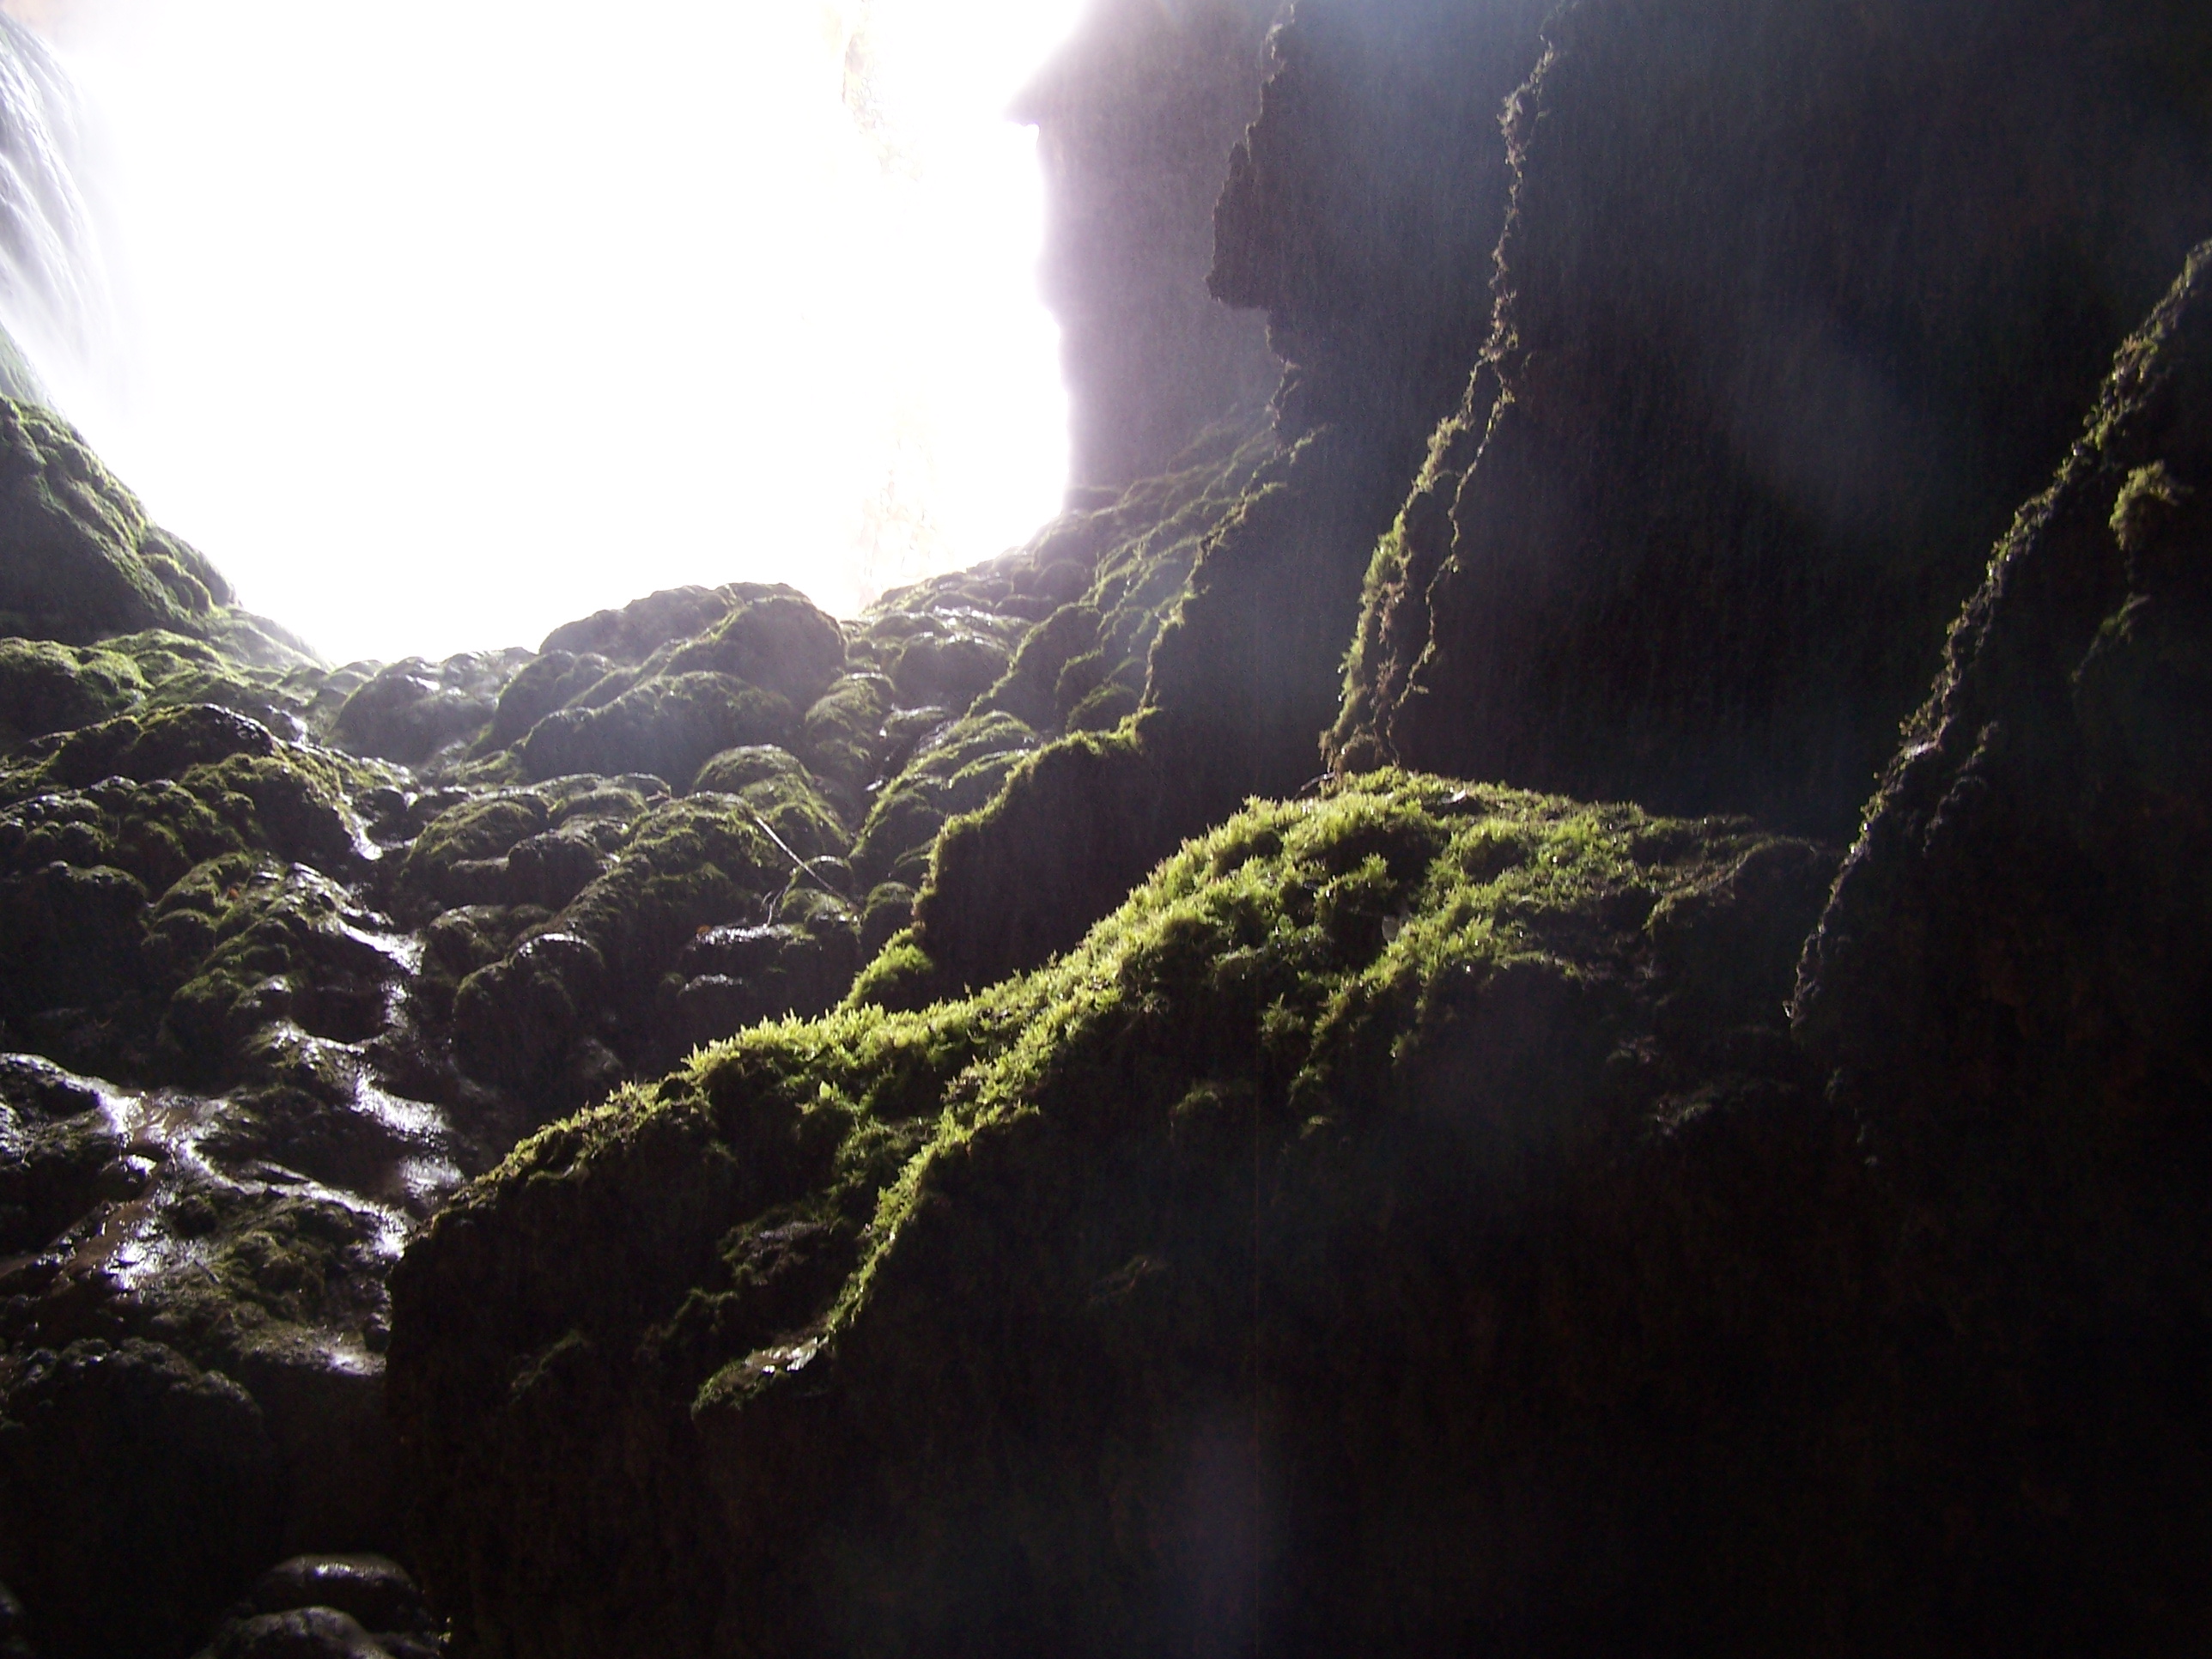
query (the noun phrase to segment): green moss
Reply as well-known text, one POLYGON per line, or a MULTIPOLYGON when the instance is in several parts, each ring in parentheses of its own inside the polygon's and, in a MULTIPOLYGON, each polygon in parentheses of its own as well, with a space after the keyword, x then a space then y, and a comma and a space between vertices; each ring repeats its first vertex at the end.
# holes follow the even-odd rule
MULTIPOLYGON (((1387 773, 1350 781, 1323 799, 1255 805, 1176 855, 1069 955, 973 998, 893 1012, 902 983, 929 976, 911 934, 895 939, 866 971, 846 1007, 819 1020, 764 1026, 707 1049, 665 1082, 518 1149, 487 1198, 552 1166, 584 1170, 602 1158, 617 1162, 655 1117, 701 1118, 711 1136, 733 1134, 769 1111, 807 1117, 846 1150, 818 1176, 817 1209, 870 1218, 848 1275, 813 1315, 811 1340, 834 1340, 866 1303, 873 1269, 934 1180, 932 1170, 988 1124, 1032 1113, 1165 1126, 1206 1089, 1227 1090, 1283 1121, 1370 1109, 1386 1095, 1416 1086, 1431 1052, 1449 1044, 1494 988, 1512 981, 1514 999, 1627 995, 1681 955, 1657 952, 1648 921, 1723 890, 1732 873, 1785 844, 1734 822, 1668 826, 1630 807, 1597 806, 1387 773)), ((732 1357, 705 1387, 706 1397, 740 1398, 762 1379, 750 1355, 732 1357)), ((1826 878, 1818 857, 1783 921, 1800 928, 1826 878)), ((746 1285, 709 1281, 698 1296, 744 1297, 746 1285)), ((1500 1148, 1528 1150, 1517 1129, 1500 1148)))
POLYGON ((28 755, 15 768, 0 768, 0 799, 15 802, 0 811, 0 857, 16 868, 57 859, 80 866, 110 865, 128 871, 158 892, 197 862, 255 847, 329 871, 349 869, 356 862, 359 828, 347 797, 378 786, 381 775, 338 757, 276 741, 264 728, 226 711, 197 707, 119 720, 80 731, 44 755, 28 755))
POLYGON ((381 1024, 380 985, 396 976, 398 967, 361 933, 362 918, 346 890, 309 869, 240 853, 200 865, 169 889, 155 905, 143 951, 156 981, 173 988, 161 1028, 162 1046, 191 1076, 204 1077, 235 1070, 252 1040, 280 1023, 291 1022, 315 1034, 350 1041, 368 1035, 381 1024))
POLYGON ((730 675, 786 698, 798 708, 806 708, 822 696, 845 666, 845 641, 838 623, 794 589, 761 590, 700 635, 673 649, 661 672, 671 674, 709 672, 730 675))
POLYGON ((1096 607, 1079 603, 1062 605, 1026 635, 1005 673, 977 704, 977 712, 1002 711, 1038 730, 1049 730, 1059 723, 1064 705, 1055 694, 1069 661, 1097 649, 1101 617, 1096 607))
POLYGON ((1138 711, 1140 702, 1139 691, 1117 680, 1109 680, 1085 695, 1068 709, 1065 722, 1069 732, 1097 732, 1109 730, 1138 711))
POLYGON ((440 813, 416 836, 398 869, 399 889, 418 902, 466 903, 476 886, 474 867, 505 856, 519 842, 548 830, 552 816, 544 797, 533 791, 512 791, 466 800, 440 813))
POLYGON ((663 965, 701 927, 717 925, 750 914, 761 896, 781 890, 789 878, 790 862, 761 831, 751 813, 712 796, 672 802, 646 815, 611 870, 564 912, 563 922, 600 946, 617 975, 656 978, 663 965))
POLYGON ((889 1011, 914 1010, 932 1001, 935 981, 934 966, 909 927, 896 933, 884 943, 856 980, 848 999, 855 1006, 871 1006, 889 1011))
POLYGON ((163 1334, 203 1354, 209 1363, 234 1368, 249 1357, 282 1352, 289 1343, 326 1343, 331 1328, 352 1326, 383 1300, 377 1279, 386 1243, 384 1218, 370 1209, 351 1207, 323 1194, 204 1178, 183 1182, 164 1198, 165 1218, 177 1236, 192 1240, 193 1270, 167 1276, 161 1289, 163 1334))
POLYGON ((851 839, 841 814, 798 760, 786 750, 766 744, 726 750, 704 765, 691 786, 694 793, 718 793, 732 795, 744 802, 782 844, 800 859, 843 858, 851 839))
POLYGON ((886 677, 863 672, 842 677, 808 709, 794 749, 799 757, 851 809, 859 804, 887 751, 883 726, 892 708, 892 689, 886 677))
POLYGON ((814 786, 805 768, 790 751, 773 745, 749 745, 726 750, 708 761, 691 781, 691 791, 738 794, 755 784, 793 782, 811 790, 814 786))
POLYGON ((537 657, 517 672, 501 691, 495 715, 482 743, 486 749, 503 749, 524 738, 539 720, 586 692, 606 677, 612 665, 602 655, 555 650, 537 657))
POLYGON ((272 852, 326 871, 342 870, 356 855, 361 831, 347 799, 348 793, 373 786, 378 776, 327 754, 288 747, 283 753, 264 756, 237 755, 187 769, 179 781, 272 852))
POLYGON ((571 774, 647 773, 678 783, 690 780, 714 754, 744 744, 789 742, 798 722, 789 700, 725 674, 702 672, 679 673, 646 680, 598 708, 571 708, 555 712, 535 725, 520 749, 523 764, 529 776, 541 780, 571 774))
POLYGON ((1036 732, 1009 714, 994 711, 960 720, 926 744, 879 796, 853 847, 853 865, 858 876, 872 886, 888 880, 917 885, 927 869, 929 852, 939 831, 948 819, 982 806, 996 795, 1009 775, 1037 744, 1036 732))
POLYGON ((0 639, 0 748, 27 738, 91 724, 127 710, 145 698, 146 680, 128 657, 100 647, 71 647, 44 641, 0 639))

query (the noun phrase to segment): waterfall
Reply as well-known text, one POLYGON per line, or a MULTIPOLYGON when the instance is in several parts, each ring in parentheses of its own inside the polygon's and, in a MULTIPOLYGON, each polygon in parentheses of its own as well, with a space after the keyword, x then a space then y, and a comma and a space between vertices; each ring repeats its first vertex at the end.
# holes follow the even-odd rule
POLYGON ((32 363, 35 359, 82 365, 101 347, 109 301, 94 219, 80 180, 82 124, 77 95, 65 72, 28 29, 11 18, 0 15, 0 391, 17 399, 52 402, 32 363))

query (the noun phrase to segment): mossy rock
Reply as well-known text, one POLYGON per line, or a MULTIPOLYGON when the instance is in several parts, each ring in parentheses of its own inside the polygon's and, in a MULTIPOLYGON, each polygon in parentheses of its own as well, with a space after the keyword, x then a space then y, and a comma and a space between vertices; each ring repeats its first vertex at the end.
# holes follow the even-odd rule
POLYGON ((790 742, 798 721, 789 700, 726 674, 697 671, 649 678, 600 708, 556 710, 533 726, 519 750, 526 773, 535 780, 578 773, 646 773, 680 785, 717 752, 744 744, 790 742))
POLYGON ((673 651, 660 672, 675 674, 705 671, 726 674, 781 696, 802 710, 814 703, 845 669, 845 638, 836 622, 793 588, 757 589, 748 586, 730 614, 673 651))
POLYGON ((644 814, 609 865, 551 920, 522 939, 512 953, 476 968, 461 979, 452 1004, 455 1041, 464 1061, 478 1075, 517 1089, 534 1090, 572 1106, 603 1092, 620 1078, 621 1056, 646 1053, 657 1039, 659 983, 690 941, 715 927, 761 921, 794 874, 790 858, 762 830, 757 814, 738 799, 706 794, 667 803, 644 814))
POLYGON ((252 1037, 270 1027, 292 1023, 313 1036, 353 1042, 376 1034, 387 1022, 390 988, 401 976, 404 964, 368 937, 374 920, 361 912, 347 890, 299 864, 287 867, 240 854, 201 866, 165 893, 152 912, 143 951, 149 970, 173 988, 163 1021, 161 1040, 186 1073, 202 1078, 234 1073, 252 1037))
POLYGON ((0 640, 0 749, 26 738, 89 725, 128 710, 144 699, 148 687, 144 678, 128 656, 97 647, 71 647, 45 641, 0 640))
POLYGON ((234 660, 279 670, 313 663, 313 653, 278 625, 234 610, 231 587, 203 555, 150 522, 137 499, 112 476, 67 423, 46 409, 0 397, 0 635, 88 645, 107 636, 160 629, 210 641, 234 660))
POLYGON ((867 786, 875 780, 887 750, 883 726, 893 707, 893 690, 887 678, 872 672, 848 675, 836 681, 807 711, 793 750, 849 809, 861 801, 867 786))
POLYGON ((100 635, 161 626, 198 633, 233 595, 204 557, 153 526, 135 497, 112 477, 66 424, 46 410, 0 399, 0 542, 9 550, 0 576, 0 632, 88 644, 100 635))
POLYGON ((569 933, 543 932, 524 941, 511 955, 468 975, 459 986, 453 1009, 457 1044, 465 1060, 481 1075, 521 1088, 541 1084, 580 1040, 611 1033, 605 1011, 607 976, 604 958, 588 941, 569 933))
POLYGON ((1037 745, 1036 733, 1008 714, 994 711, 955 723, 932 734, 878 796, 853 848, 855 873, 871 886, 894 880, 916 885, 927 868, 930 850, 941 827, 951 818, 981 808, 996 797, 1009 775, 1037 745))
POLYGON ((331 722, 334 739, 356 753, 418 767, 452 746, 471 743, 485 734, 502 706, 504 691, 523 665, 526 653, 504 652, 462 653, 434 664, 413 657, 384 667, 348 697, 331 722))
POLYGON ((760 822, 799 859, 842 858, 852 841, 841 814, 805 768, 787 750, 769 745, 754 745, 726 751, 703 765, 692 784, 692 793, 733 794, 759 816, 760 822))
POLYGON ((542 653, 593 654, 622 665, 640 665, 663 646, 696 636, 730 614, 736 590, 691 586, 657 592, 617 609, 605 610, 556 629, 539 647, 542 653))
POLYGON ((57 861, 84 868, 108 866, 125 871, 157 895, 198 863, 241 849, 260 840, 250 818, 243 823, 217 810, 199 792, 165 779, 141 784, 114 778, 94 784, 85 790, 38 794, 0 811, 0 866, 20 874, 57 861))
POLYGON ((593 653, 577 653, 556 648, 536 657, 518 670, 500 692, 496 709, 482 742, 488 749, 502 749, 523 738, 539 720, 574 701, 607 678, 613 665, 608 658, 593 653))
MULTIPOLYGON (((428 1501, 422 1566, 465 1629, 497 1626, 527 1644, 555 1627, 605 1651, 713 1626, 729 1594, 776 1651, 832 1652, 893 1632, 914 1651, 954 1651, 987 1607, 1011 1650, 1103 1653, 1170 1645, 1195 1627, 1170 1531, 1208 1412, 1263 1427, 1291 1599, 1304 1629, 1386 1628, 1415 1649, 1463 1611, 1428 1549, 1473 1550, 1461 1523, 1512 1485, 1497 1463, 1552 1416, 1625 1447, 1647 1364, 1719 1333, 1717 1376, 1760 1353, 1804 1377, 1832 1361, 1816 1316, 1790 1314, 1788 1337, 1699 1283, 1747 1241, 1766 1243, 1769 1287, 1796 1286, 1818 1248, 1790 1232, 1783 1173, 1819 1167, 1831 1130, 1779 1038, 1788 946, 1820 903, 1833 859, 1737 823, 1670 823, 1639 813, 1421 779, 1377 776, 1319 800, 1254 806, 1180 853, 1065 959, 969 1000, 759 1026, 529 1143, 411 1246, 395 1279, 392 1397, 428 1501), (1318 1571, 1349 1525, 1407 1540, 1352 1575, 1318 1571), (1716 963, 1709 1025, 1671 1027, 1662 1010, 1716 963), (645 1514, 696 1540, 693 1555, 641 1541, 645 1514), (857 1637, 848 1617, 863 1577, 878 1598, 857 1637), (618 1431, 630 1463, 594 1451, 618 1431), (1661 1199, 1689 1172, 1686 1206, 1661 1199)), ((1515 1604, 1571 1608, 1576 1585, 1596 1588, 1581 1525, 1659 1491, 1708 1491, 1692 1460, 1553 1461, 1571 1512, 1517 1536, 1541 1583, 1515 1604)), ((1762 1571, 1758 1536, 1721 1531, 1665 1555, 1646 1589, 1725 1535, 1762 1571)), ((1722 1432, 1707 1456, 1764 1455, 1722 1432)), ((1816 1525, 1820 1501, 1799 1494, 1788 1515, 1816 1525)))
POLYGON ((136 781, 180 778, 186 769, 239 757, 266 759, 277 754, 280 742, 264 725, 234 712, 206 704, 149 711, 143 719, 129 715, 77 730, 61 738, 29 745, 0 776, 12 798, 56 784, 81 788, 106 777, 118 776, 136 781))
POLYGON ((962 710, 994 684, 1007 668, 1009 654, 1002 642, 975 633, 958 632, 945 633, 918 633, 902 641, 893 655, 891 676, 902 700, 916 704, 937 704, 962 710))
POLYGON ((761 1021, 823 1013, 845 996, 860 963, 857 919, 839 898, 810 887, 795 886, 786 892, 768 923, 704 929, 686 946, 677 969, 683 984, 675 995, 672 1016, 679 1049, 703 1045, 761 1021))
POLYGON ((325 733, 332 717, 366 676, 348 669, 331 671, 308 661, 265 666, 263 659, 240 654, 222 646, 161 629, 105 639, 100 648, 128 657, 149 685, 148 707, 208 704, 226 708, 269 727, 273 733, 295 742, 325 733))
POLYGON ((545 831, 552 818, 548 801, 536 791, 516 790, 467 799, 438 815, 416 836, 398 869, 398 887, 415 902, 448 905, 505 901, 505 858, 519 842, 545 831))
MULTIPOLYGON (((988 691, 977 711, 1001 710, 1036 729, 1047 730, 1057 725, 1064 713, 1057 693, 1063 672, 1071 660, 1097 651, 1101 617, 1096 608, 1079 604, 1062 605, 1024 638, 1001 678, 988 691)), ((1054 568, 1072 570, 1074 567, 1063 563, 1054 568)))

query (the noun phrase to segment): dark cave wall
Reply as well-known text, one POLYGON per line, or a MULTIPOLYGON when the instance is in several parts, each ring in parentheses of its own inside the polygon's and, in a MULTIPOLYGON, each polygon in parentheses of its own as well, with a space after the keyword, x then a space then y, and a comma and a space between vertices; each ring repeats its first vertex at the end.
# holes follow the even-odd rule
POLYGON ((1382 759, 1686 811, 1740 810, 1823 834, 1846 830, 1936 661, 1943 632, 2012 510, 2062 457, 2109 356, 2212 220, 2212 27, 2188 3, 1771 5, 1761 0, 1579 0, 1551 22, 1547 55, 1513 113, 1514 212, 1500 252, 1500 308, 1489 364, 1437 444, 1437 464, 1378 556, 1334 752, 1348 769, 1382 759))

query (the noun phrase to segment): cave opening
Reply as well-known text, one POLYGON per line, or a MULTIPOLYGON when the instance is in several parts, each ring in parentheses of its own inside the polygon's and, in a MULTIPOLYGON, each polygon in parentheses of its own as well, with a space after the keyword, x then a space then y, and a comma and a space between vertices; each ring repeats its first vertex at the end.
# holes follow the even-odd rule
POLYGON ((1072 25, 1073 0, 821 0, 774 5, 661 0, 623 8, 471 0, 300 7, 268 0, 18 0, 7 9, 46 42, 73 84, 50 89, 54 147, 82 174, 88 229, 69 316, 9 318, 55 398, 159 518, 220 558, 243 596, 337 660, 532 643, 562 620, 681 582, 790 581, 836 614, 852 615, 888 586, 1000 551, 1059 508, 1067 470, 1058 330, 1036 281, 1044 211, 1034 130, 1007 119, 1008 105, 1072 25))

